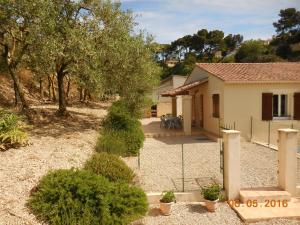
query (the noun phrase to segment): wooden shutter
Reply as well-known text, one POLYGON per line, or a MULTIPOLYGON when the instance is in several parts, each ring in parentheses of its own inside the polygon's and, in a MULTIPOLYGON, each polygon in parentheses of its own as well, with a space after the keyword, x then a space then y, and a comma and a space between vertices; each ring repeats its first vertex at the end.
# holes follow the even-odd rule
POLYGON ((262 120, 264 120, 268 121, 273 119, 273 94, 271 93, 262 93, 262 120))
POLYGON ((220 109, 219 102, 219 94, 213 94, 213 117, 218 118, 219 118, 219 107, 220 109))
POLYGON ((296 120, 300 120, 300 93, 298 92, 299 93, 294 93, 294 119, 296 120))

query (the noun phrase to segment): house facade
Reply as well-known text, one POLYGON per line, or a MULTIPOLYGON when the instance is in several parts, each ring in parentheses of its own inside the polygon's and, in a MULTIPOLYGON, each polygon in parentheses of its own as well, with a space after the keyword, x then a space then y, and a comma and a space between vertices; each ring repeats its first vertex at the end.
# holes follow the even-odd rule
MULTIPOLYGON (((160 85, 152 91, 152 100, 154 104, 155 105, 151 107, 155 109, 156 109, 156 116, 159 117, 166 114, 170 114, 172 113, 172 98, 168 96, 164 97, 163 98, 162 93, 175 89, 181 86, 186 82, 187 76, 175 75, 173 75, 161 81, 160 85)), ((179 98, 175 99, 176 101, 176 115, 181 115, 182 113, 182 105, 181 107, 182 101, 180 96, 179 98)), ((174 107, 175 105, 175 104, 173 104, 174 107)))
MULTIPOLYGON (((255 134, 259 134, 260 130, 259 125, 264 126, 265 121, 272 121, 272 124, 278 124, 278 128, 284 128, 284 122, 293 120, 296 127, 300 125, 300 63, 214 63, 198 63, 182 87, 163 93, 163 96, 168 96, 172 98, 183 98, 184 104, 187 108, 183 109, 183 115, 185 120, 191 120, 183 122, 185 126, 193 126, 201 128, 215 135, 220 136, 222 128, 229 128, 239 130, 245 138, 249 138, 252 134, 253 124, 255 121, 256 129, 255 134)), ((189 133, 189 129, 185 127, 186 132, 189 133)), ((261 135, 265 135, 262 131, 261 135)))

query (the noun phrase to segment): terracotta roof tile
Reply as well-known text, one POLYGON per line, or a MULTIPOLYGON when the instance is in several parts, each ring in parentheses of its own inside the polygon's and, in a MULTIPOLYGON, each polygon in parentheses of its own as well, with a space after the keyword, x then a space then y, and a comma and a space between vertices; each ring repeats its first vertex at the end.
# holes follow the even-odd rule
POLYGON ((204 79, 202 80, 196 81, 190 84, 184 85, 181 86, 177 88, 170 91, 168 91, 164 93, 160 94, 164 97, 176 96, 177 95, 183 94, 188 90, 192 88, 202 84, 208 81, 208 79, 204 79))
POLYGON ((198 63, 197 66, 202 69, 214 75, 224 81, 231 82, 286 82, 293 81, 291 82, 300 81, 300 63, 198 63))

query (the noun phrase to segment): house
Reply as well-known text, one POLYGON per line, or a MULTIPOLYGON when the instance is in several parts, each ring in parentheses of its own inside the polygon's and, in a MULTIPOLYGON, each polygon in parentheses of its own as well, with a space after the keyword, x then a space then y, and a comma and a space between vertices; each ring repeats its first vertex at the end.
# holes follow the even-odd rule
MULTIPOLYGON (((294 124, 300 127, 300 63, 198 63, 183 85, 173 90, 164 92, 162 96, 167 96, 173 99, 172 103, 176 104, 175 98, 183 98, 182 109, 184 121, 184 130, 186 134, 191 134, 191 126, 199 127, 215 135, 221 136, 221 131, 224 127, 239 130, 244 137, 250 138, 254 121, 256 126, 256 132, 260 131, 259 124, 266 123, 263 127, 268 127, 266 121, 278 121, 278 128, 283 128, 286 120, 295 120, 294 124)), ((261 135, 267 136, 264 132, 261 135)), ((176 108, 174 105, 170 108, 176 108)))
MULTIPOLYGON (((161 96, 162 93, 175 89, 180 86, 181 86, 185 83, 187 76, 175 75, 173 75, 161 81, 160 86, 159 86, 153 90, 152 96, 152 100, 154 104, 151 109, 154 110, 156 115, 155 116, 159 117, 166 114, 170 114, 172 113, 172 98, 167 96, 168 97, 165 97, 161 96)), ((181 108, 182 110, 181 103, 181 99, 180 97, 176 99, 176 107, 179 107, 175 109, 173 111, 176 115, 181 115, 182 113, 181 108)))
POLYGON ((177 63, 178 65, 179 61, 177 60, 166 60, 165 63, 167 66, 167 67, 172 68, 176 66, 177 63))

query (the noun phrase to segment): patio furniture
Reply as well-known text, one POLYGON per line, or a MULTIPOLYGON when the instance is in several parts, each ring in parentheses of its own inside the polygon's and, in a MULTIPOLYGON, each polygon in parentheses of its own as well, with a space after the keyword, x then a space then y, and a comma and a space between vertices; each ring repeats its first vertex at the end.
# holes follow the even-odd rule
POLYGON ((169 114, 165 115, 164 114, 161 118, 161 122, 160 127, 163 127, 169 129, 180 129, 182 126, 182 121, 181 123, 182 119, 179 117, 175 117, 169 114))

